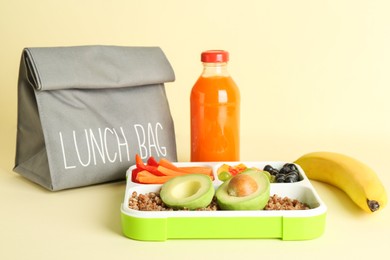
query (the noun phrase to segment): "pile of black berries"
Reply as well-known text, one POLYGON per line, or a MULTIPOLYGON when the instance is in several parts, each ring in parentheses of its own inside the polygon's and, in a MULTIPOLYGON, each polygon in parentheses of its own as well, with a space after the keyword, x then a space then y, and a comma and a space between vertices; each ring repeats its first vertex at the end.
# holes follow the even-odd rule
POLYGON ((275 168, 274 168, 270 165, 266 165, 263 170, 268 172, 273 176, 275 177, 275 182, 278 183, 291 183, 296 182, 300 180, 299 173, 299 171, 295 164, 289 163, 287 163, 283 165, 283 167, 279 170, 275 168))

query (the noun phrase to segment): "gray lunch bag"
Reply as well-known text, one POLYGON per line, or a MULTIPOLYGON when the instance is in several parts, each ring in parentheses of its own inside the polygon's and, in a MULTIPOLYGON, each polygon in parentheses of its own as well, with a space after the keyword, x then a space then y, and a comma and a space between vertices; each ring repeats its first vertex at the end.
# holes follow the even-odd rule
POLYGON ((177 160, 174 126, 165 90, 164 83, 174 81, 175 77, 172 67, 161 49, 157 47, 84 46, 65 47, 27 48, 23 50, 20 67, 18 86, 18 111, 16 157, 14 171, 50 190, 60 190, 102 183, 124 179, 127 168, 135 163, 135 155, 139 154, 143 159, 153 156, 157 159, 163 157, 173 161, 177 160))

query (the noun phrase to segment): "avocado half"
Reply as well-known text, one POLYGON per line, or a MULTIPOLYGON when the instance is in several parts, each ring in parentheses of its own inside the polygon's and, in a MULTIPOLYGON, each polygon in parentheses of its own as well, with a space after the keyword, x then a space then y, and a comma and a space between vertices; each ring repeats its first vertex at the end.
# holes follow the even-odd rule
POLYGON ((270 185, 269 178, 261 171, 254 169, 249 169, 239 174, 244 174, 248 175, 254 179, 257 184, 257 189, 253 193, 246 196, 241 197, 233 196, 229 195, 228 190, 229 183, 232 179, 232 178, 226 181, 220 185, 216 192, 216 196, 217 202, 220 208, 224 210, 258 210, 263 209, 266 205, 269 199, 270 195, 270 185))
POLYGON ((161 199, 166 205, 175 209, 190 209, 190 210, 207 207, 211 202, 214 196, 215 192, 212 182, 209 176, 202 174, 187 174, 189 175, 178 176, 171 179, 164 183, 161 188, 160 195, 161 199))

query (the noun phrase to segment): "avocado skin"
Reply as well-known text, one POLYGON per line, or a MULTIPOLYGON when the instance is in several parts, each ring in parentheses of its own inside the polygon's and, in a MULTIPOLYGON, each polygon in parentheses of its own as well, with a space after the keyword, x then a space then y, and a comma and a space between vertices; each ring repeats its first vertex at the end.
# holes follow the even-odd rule
POLYGON ((254 178, 258 185, 258 190, 252 194, 244 197, 238 197, 230 196, 227 191, 228 186, 231 179, 226 181, 217 189, 216 194, 217 202, 219 207, 224 210, 260 210, 264 208, 268 201, 270 196, 270 183, 268 178, 265 174, 260 171, 253 169, 249 169, 239 174, 247 174, 254 178))

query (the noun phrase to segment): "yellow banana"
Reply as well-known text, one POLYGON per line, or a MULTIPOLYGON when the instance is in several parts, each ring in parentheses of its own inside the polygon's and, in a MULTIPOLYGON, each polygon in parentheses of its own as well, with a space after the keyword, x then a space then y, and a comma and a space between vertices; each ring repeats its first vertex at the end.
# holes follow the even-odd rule
POLYGON ((362 162, 348 156, 342 154, 330 152, 314 152, 303 155, 295 161, 303 170, 308 178, 330 184, 339 188, 345 192, 358 206, 367 212, 374 212, 385 207, 387 200, 386 190, 377 175, 372 169, 362 162))

